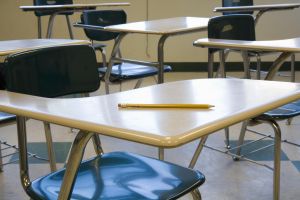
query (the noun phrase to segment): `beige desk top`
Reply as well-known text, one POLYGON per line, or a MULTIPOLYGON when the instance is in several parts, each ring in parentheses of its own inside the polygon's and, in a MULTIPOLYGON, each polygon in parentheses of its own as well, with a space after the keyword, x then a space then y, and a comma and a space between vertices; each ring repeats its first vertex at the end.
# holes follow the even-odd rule
POLYGON ((262 51, 283 52, 300 52, 300 37, 298 38, 286 39, 280 40, 258 41, 248 41, 234 40, 212 39, 204 38, 196 40, 194 43, 195 46, 204 47, 215 48, 230 49, 247 50, 262 51))
POLYGON ((5 56, 10 54, 33 49, 49 47, 54 46, 66 45, 81 44, 90 44, 90 42, 85 40, 79 40, 61 39, 28 39, 24 40, 14 40, 0 41, 0 56, 5 56))
POLYGON ((0 111, 28 117, 66 126, 99 133, 110 136, 161 147, 175 147, 183 144, 228 126, 239 122, 300 98, 300 84, 296 83, 237 79, 198 79, 161 84, 134 90, 108 95, 75 99, 54 99, 42 98, 3 91, 0 91, 0 111), (216 106, 212 109, 118 109, 117 103, 208 103, 216 106))
POLYGON ((47 10, 53 10, 78 9, 86 9, 90 8, 90 9, 98 7, 102 7, 121 6, 129 6, 130 4, 131 3, 121 2, 123 3, 117 2, 113 3, 103 3, 85 4, 74 4, 56 5, 52 5, 34 6, 20 6, 20 10, 21 9, 24 11, 35 11, 40 10, 38 11, 47 10))
POLYGON ((262 5, 244 6, 223 7, 216 7, 214 10, 214 12, 239 12, 256 11, 267 11, 282 10, 298 8, 300 7, 300 3, 291 3, 289 4, 276 4, 262 5))
POLYGON ((136 22, 118 25, 108 26, 104 28, 105 30, 117 32, 139 33, 150 34, 156 34, 160 35, 167 34, 175 34, 177 33, 188 32, 206 30, 209 18, 195 17, 175 17, 177 18, 160 19, 156 20, 136 22))

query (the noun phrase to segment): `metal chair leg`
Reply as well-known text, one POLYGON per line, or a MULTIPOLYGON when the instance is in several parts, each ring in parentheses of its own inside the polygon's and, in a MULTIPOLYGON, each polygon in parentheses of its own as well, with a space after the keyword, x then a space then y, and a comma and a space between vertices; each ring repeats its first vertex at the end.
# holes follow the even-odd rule
POLYGON ((295 82, 295 54, 292 54, 291 57, 291 82, 295 82))
POLYGON ((70 19, 68 15, 66 15, 66 19, 69 32, 71 40, 72 39, 74 39, 74 36, 72 31, 72 27, 70 21, 70 19))
POLYGON ((53 172, 57 170, 56 165, 55 153, 54 151, 52 137, 51 132, 50 123, 46 122, 44 122, 44 128, 46 140, 48 155, 50 167, 51 171, 53 172))
POLYGON ((199 190, 197 189, 196 189, 192 191, 191 194, 194 200, 202 200, 201 194, 199 190))
POLYGON ((220 66, 219 67, 219 76, 223 78, 226 78, 225 62, 225 54, 224 50, 220 50, 219 53, 220 66))
POLYGON ((214 53, 211 53, 209 49, 208 51, 208 78, 213 78, 213 71, 214 57, 214 53))
POLYGON ((139 79, 136 83, 134 87, 134 89, 136 89, 140 87, 143 81, 143 79, 139 79))

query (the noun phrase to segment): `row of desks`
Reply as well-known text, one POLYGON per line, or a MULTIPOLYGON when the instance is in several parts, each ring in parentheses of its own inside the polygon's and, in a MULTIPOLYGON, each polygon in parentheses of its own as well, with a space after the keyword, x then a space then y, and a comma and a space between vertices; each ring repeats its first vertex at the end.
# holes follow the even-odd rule
MULTIPOLYGON (((110 95, 77 99, 48 99, 4 91, 0 91, 0 111, 70 127, 136 142, 158 147, 160 151, 159 156, 163 160, 163 149, 177 147, 208 135, 216 131, 250 118, 272 109, 296 100, 300 98, 300 84, 296 83, 270 82, 254 80, 206 79, 168 83, 110 95), (143 99, 144 103, 209 103, 215 105, 215 108, 207 110, 175 109, 150 109, 126 110, 118 109, 118 103, 136 103, 136 99, 143 99), (181 121, 180 126, 173 126, 181 121)), ((163 48, 165 40, 170 36, 186 33, 206 30, 208 18, 181 17, 175 18, 142 22, 106 27, 105 30, 121 32, 124 36, 129 33, 156 34, 161 36, 158 46, 158 66, 160 67, 159 82, 164 83, 162 68, 163 60, 163 48)), ((278 51, 282 53, 271 69, 268 76, 272 77, 278 70, 283 61, 292 53, 300 52, 300 38, 276 41, 257 41, 251 42, 218 40, 200 39, 195 42, 194 46, 207 47, 230 48, 244 50, 278 51)), ((64 45, 88 43, 87 41, 73 40, 22 40, 18 41, 0 41, 0 55, 5 55, 24 50, 60 45, 64 45)), ((287 9, 299 7, 300 3, 281 7, 287 9)), ((278 197, 279 190, 277 187, 274 191, 274 196, 278 197)), ((113 53, 111 62, 119 59, 113 53)), ((72 160, 70 160, 68 166, 72 166, 72 160)), ((274 172, 274 177, 278 176, 278 172, 274 172)), ((120 43, 121 39, 115 42, 120 43)))

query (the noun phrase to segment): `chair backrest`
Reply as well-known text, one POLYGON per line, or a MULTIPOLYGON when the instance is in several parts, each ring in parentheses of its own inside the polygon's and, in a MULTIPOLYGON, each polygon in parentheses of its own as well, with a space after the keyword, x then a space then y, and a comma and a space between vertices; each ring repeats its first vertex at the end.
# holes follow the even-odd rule
MULTIPOLYGON (((222 6, 225 7, 244 6, 252 6, 253 4, 253 0, 222 0, 222 6)), ((223 15, 234 14, 253 14, 253 12, 234 12, 236 13, 228 12, 223 12, 223 15)))
POLYGON ((9 91, 50 98, 71 94, 92 92, 98 89, 100 85, 100 80, 99 78, 95 53, 92 47, 85 45, 72 45, 66 46, 52 47, 28 51, 11 55, 6 58, 4 65, 4 76, 7 90, 9 91))
MULTIPOLYGON (((82 15, 81 16, 81 21, 83 24, 88 25, 103 26, 103 27, 111 25, 123 24, 126 23, 127 17, 126 12, 122 10, 87 10, 89 11, 84 11, 82 15)), ((84 29, 84 31, 87 37, 92 40, 99 41, 106 41, 114 39, 118 36, 118 33, 114 33, 105 31, 98 30, 84 29)))
MULTIPOLYGON (((214 17, 209 20, 208 25, 208 38, 215 39, 220 39, 239 40, 243 40, 252 41, 256 40, 255 33, 255 24, 254 19, 252 15, 240 14, 236 14, 234 15, 227 15, 214 17)), ((219 49, 208 49, 211 51, 216 51, 219 49)))
MULTIPOLYGON (((33 4, 37 6, 50 5, 60 5, 69 4, 73 4, 73 0, 33 0, 33 4)), ((52 11, 36 11, 34 12, 36 16, 43 16, 50 15, 54 12, 52 11)), ((67 12, 63 13, 63 15, 70 15, 74 13, 72 12, 67 12)))

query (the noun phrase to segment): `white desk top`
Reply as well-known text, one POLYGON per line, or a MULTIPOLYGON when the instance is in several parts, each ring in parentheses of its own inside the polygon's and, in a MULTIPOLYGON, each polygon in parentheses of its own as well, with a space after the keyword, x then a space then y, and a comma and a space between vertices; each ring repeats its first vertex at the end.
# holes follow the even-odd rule
POLYGON ((296 83, 238 79, 198 79, 161 84, 134 90, 102 96, 74 99, 51 99, 13 93, 5 91, 0 91, 0 111, 28 117, 66 126, 99 133, 110 136, 152 145, 163 147, 175 147, 239 122, 300 98, 300 84, 296 83), (207 110, 195 109, 118 109, 117 103, 209 103, 216 106, 212 109, 207 110))
POLYGON ((0 56, 5 56, 10 54, 33 49, 49 47, 54 46, 68 45, 79 44, 90 44, 90 42, 85 40, 79 40, 61 39, 27 39, 23 40, 14 40, 0 41, 0 56))
POLYGON ((214 12, 243 12, 252 11, 256 11, 281 10, 291 9, 298 8, 300 7, 300 3, 293 3, 289 4, 278 4, 262 5, 244 6, 223 7, 216 7, 214 10, 214 12))
POLYGON ((105 30, 117 32, 139 33, 150 34, 156 34, 160 35, 169 34, 175 34, 177 33, 188 32, 206 30, 209 19, 210 18, 194 17, 175 17, 177 18, 160 19, 156 20, 136 22, 118 25, 108 26, 104 28, 105 30))
POLYGON ((75 9, 94 9, 97 7, 102 7, 121 6, 128 6, 131 4, 129 3, 123 2, 125 3, 114 2, 116 3, 103 3, 85 4, 72 4, 56 5, 52 5, 34 6, 20 6, 20 10, 21 9, 24 11, 35 11, 40 10, 38 11, 47 10, 56 10, 75 9))
POLYGON ((280 40, 258 41, 248 41, 234 40, 212 39, 205 38, 199 39, 194 42, 194 46, 205 47, 213 48, 232 49, 245 50, 262 51, 283 52, 300 52, 300 37, 298 38, 286 39, 280 40))

